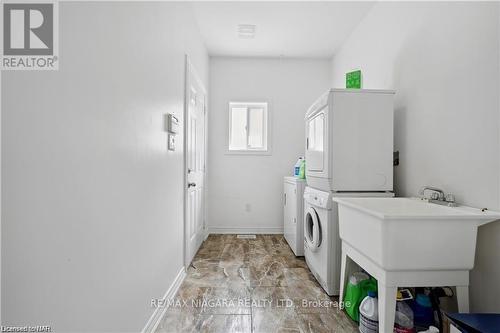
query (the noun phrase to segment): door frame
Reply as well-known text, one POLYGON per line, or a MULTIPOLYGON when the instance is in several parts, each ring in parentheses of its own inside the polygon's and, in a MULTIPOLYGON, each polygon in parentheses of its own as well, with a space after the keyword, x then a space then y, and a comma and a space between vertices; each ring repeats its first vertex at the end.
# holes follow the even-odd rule
POLYGON ((190 60, 189 54, 185 54, 185 74, 184 97, 184 106, 183 117, 184 121, 183 132, 183 210, 183 264, 186 271, 191 263, 188 258, 188 251, 189 239, 187 224, 188 223, 187 219, 188 215, 187 211, 188 191, 188 174, 187 169, 188 161, 187 148, 188 129, 186 125, 186 120, 188 119, 189 105, 190 77, 193 77, 201 88, 205 97, 204 108, 204 115, 205 119, 204 124, 204 147, 205 151, 203 155, 204 172, 203 211, 203 239, 205 240, 208 235, 208 230, 206 224, 206 212, 207 202, 206 198, 207 188, 207 183, 206 179, 207 171, 207 135, 208 129, 207 125, 208 121, 208 111, 207 104, 208 99, 207 90, 190 60))

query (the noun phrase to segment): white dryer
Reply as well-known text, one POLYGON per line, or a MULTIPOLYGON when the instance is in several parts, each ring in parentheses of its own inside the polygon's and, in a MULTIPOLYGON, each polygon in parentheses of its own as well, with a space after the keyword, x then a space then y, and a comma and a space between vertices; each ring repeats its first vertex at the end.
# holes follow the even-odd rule
POLYGON ((338 206, 332 199, 334 197, 392 197, 393 193, 384 192, 362 193, 337 193, 321 191, 307 186, 304 192, 304 253, 307 265, 312 273, 328 295, 338 295, 340 287, 341 242, 339 237, 338 206))
POLYGON ((308 186, 327 191, 343 191, 360 192, 393 191, 393 105, 394 91, 354 89, 331 89, 320 97, 308 110, 305 117, 306 143, 306 177, 308 186))

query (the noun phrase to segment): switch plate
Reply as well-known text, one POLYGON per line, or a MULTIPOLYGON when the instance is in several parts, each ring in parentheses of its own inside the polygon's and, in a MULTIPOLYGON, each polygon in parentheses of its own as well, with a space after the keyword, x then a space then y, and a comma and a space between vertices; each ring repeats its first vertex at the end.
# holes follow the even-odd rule
POLYGON ((170 133, 168 135, 168 150, 173 151, 175 151, 175 135, 170 133))

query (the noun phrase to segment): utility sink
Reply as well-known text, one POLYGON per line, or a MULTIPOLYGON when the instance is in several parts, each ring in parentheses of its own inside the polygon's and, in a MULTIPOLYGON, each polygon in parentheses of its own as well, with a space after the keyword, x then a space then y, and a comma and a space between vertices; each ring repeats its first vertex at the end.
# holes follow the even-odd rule
POLYGON ((422 287, 455 286, 459 311, 465 313, 469 311, 469 271, 473 268, 476 244, 477 230, 480 225, 500 219, 500 213, 482 210, 464 206, 450 207, 412 198, 333 198, 338 203, 339 231, 342 242, 341 279, 340 299, 343 300, 347 278, 352 270, 351 261, 356 263, 377 279, 379 319, 379 332, 388 333, 393 331, 395 314, 397 287, 422 287))
POLYGON ((476 244, 477 229, 480 225, 500 219, 500 213, 463 206, 451 207, 439 205, 415 198, 333 198, 339 204, 339 231, 341 240, 357 250, 383 269, 388 271, 397 270, 468 270, 473 269, 476 244))

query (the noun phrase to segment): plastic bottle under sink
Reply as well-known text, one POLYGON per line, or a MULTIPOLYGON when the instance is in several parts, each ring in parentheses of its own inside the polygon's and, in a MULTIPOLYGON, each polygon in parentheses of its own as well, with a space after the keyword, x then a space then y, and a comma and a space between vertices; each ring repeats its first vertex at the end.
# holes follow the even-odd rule
POLYGON ((415 326, 422 327, 428 327, 434 324, 434 315, 432 305, 429 296, 421 293, 418 293, 416 297, 412 307, 414 312, 414 316, 415 326))
POLYGON ((378 301, 376 292, 372 291, 369 291, 367 296, 364 298, 359 307, 359 331, 362 333, 378 333, 378 301))
POLYGON ((395 320, 394 333, 414 333, 414 316, 413 311, 409 305, 404 301, 397 301, 396 306, 396 313, 395 320))

